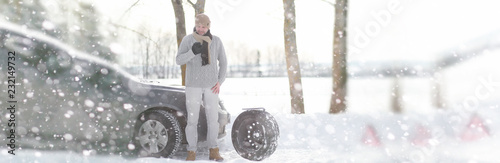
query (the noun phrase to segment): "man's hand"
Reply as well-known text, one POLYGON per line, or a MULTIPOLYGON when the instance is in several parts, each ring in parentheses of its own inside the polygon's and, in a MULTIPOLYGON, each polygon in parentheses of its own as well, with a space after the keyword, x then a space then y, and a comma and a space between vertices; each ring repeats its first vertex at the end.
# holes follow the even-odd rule
POLYGON ((220 86, 219 82, 217 82, 215 86, 210 89, 212 90, 214 94, 219 94, 220 86))
POLYGON ((195 55, 200 54, 202 51, 202 44, 199 42, 195 42, 192 47, 192 50, 195 55))

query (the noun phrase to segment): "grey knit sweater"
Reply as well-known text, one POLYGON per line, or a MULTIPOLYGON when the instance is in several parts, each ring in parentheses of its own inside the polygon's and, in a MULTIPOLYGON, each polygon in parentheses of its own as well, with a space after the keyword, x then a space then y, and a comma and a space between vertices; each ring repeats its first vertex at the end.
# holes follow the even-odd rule
POLYGON ((213 87, 218 81, 221 86, 225 79, 227 67, 227 61, 225 51, 223 45, 221 41, 217 36, 213 36, 210 47, 210 57, 211 63, 202 67, 201 54, 195 55, 192 51, 192 46, 196 41, 192 33, 183 38, 176 57, 176 62, 178 65, 182 65, 186 64, 186 70, 185 85, 186 87, 209 88, 213 87))

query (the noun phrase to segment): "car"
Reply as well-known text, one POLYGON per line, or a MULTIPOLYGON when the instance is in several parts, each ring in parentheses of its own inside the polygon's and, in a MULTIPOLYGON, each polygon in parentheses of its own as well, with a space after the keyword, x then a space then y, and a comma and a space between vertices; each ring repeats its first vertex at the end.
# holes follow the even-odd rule
MULTIPOLYGON (((0 51, 2 58, 0 64, 0 87, 2 87, 0 102, 3 106, 15 105, 12 113, 1 117, 0 127, 3 131, 0 135, 3 144, 13 144, 13 150, 21 148, 86 151, 88 153, 109 153, 130 156, 172 157, 182 144, 186 144, 184 131, 186 124, 186 108, 184 87, 178 86, 166 86, 153 82, 138 79, 125 71, 119 66, 92 55, 81 52, 67 45, 56 39, 11 23, 1 22, 0 27, 0 51), (9 119, 15 126, 9 125, 9 119)), ((225 127, 230 121, 230 115, 220 101, 219 118, 219 138, 226 136, 225 127)), ((206 141, 206 117, 202 105, 200 119, 198 126, 199 141, 206 141)))

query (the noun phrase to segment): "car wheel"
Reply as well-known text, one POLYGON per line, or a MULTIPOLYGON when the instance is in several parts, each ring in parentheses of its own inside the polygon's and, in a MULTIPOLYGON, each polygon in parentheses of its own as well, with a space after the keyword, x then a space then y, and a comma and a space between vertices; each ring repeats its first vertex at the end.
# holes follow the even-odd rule
POLYGON ((243 157, 247 159, 256 161, 260 161, 268 157, 273 154, 276 149, 278 143, 279 131, 278 125, 276 121, 273 116, 268 113, 264 111, 256 110, 249 110, 240 114, 235 120, 232 129, 232 139, 233 145, 238 154, 243 157))
POLYGON ((144 157, 164 157, 169 158, 173 156, 179 147, 182 139, 181 131, 179 123, 175 116, 168 112, 161 110, 152 110, 150 111, 146 111, 140 114, 135 126, 134 144, 139 156, 144 157))

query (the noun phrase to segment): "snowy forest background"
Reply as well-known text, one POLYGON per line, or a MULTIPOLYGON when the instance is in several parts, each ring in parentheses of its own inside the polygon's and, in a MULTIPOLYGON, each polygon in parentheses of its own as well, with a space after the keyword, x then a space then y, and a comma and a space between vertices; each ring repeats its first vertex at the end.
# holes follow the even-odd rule
MULTIPOLYGON (((212 33, 222 38, 228 57, 228 80, 222 88, 221 95, 233 116, 241 112, 239 108, 262 106, 278 118, 282 133, 280 145, 276 153, 269 161, 298 161, 293 157, 282 159, 293 154, 301 154, 312 149, 312 157, 306 157, 309 161, 324 162, 332 161, 355 162, 387 161, 412 162, 442 162, 447 159, 460 162, 475 161, 482 162, 499 161, 493 155, 499 151, 483 152, 499 142, 498 135, 500 124, 495 116, 499 115, 500 81, 499 68, 500 23, 494 18, 500 14, 499 3, 493 0, 465 1, 444 0, 440 1, 387 0, 370 2, 355 0, 348 1, 346 44, 346 100, 347 108, 344 114, 333 116, 328 115, 332 99, 332 67, 339 63, 334 61, 334 44, 335 2, 331 0, 295 0, 296 32, 296 47, 301 74, 305 116, 289 114, 291 109, 284 39, 284 1, 257 0, 253 1, 233 0, 207 0, 204 9, 212 21, 212 33), (478 124, 487 128, 486 139, 476 144, 460 145, 464 138, 462 132, 478 116, 478 124), (357 138, 346 139, 353 136, 366 134, 376 130, 380 136, 378 143, 366 143, 357 138), (430 140, 419 147, 400 146, 407 138, 411 141, 430 140), (340 156, 322 159, 321 152, 336 151, 340 156), (411 160, 411 154, 417 151, 425 157, 411 160), (360 144, 378 147, 388 144, 379 151, 375 148, 361 148, 360 144), (432 128, 430 133, 414 128, 432 128), (432 129, 439 126, 448 126, 437 132, 432 129), (333 140, 326 135, 335 135, 339 137, 333 140), (376 126, 373 130, 366 126, 376 126)), ((146 80, 158 80, 166 84, 181 85, 181 68, 174 63, 177 50, 176 19, 172 1, 146 0, 65 1, 61 0, 1 0, 1 20, 22 25, 27 28, 41 31, 62 41, 77 49, 120 65, 133 75, 146 80)), ((189 1, 183 1, 186 33, 191 33, 196 10, 189 1)), ((235 162, 240 161, 230 146, 222 154, 235 162)), ((231 144, 230 140, 225 139, 227 146, 231 144)), ((34 158, 41 154, 35 152, 34 158)))
MULTIPOLYGON (((348 37, 346 46, 348 54, 346 58, 348 79, 369 78, 394 79, 393 92, 397 93, 398 79, 409 78, 426 78, 437 81, 436 73, 439 77, 451 67, 468 60, 479 54, 480 47, 492 39, 483 36, 491 36, 500 26, 497 22, 486 19, 477 19, 483 17, 487 18, 499 12, 493 7, 496 2, 485 0, 472 4, 466 1, 453 2, 455 7, 446 9, 444 13, 439 12, 449 4, 445 1, 435 2, 418 2, 407 0, 387 0, 379 2, 350 1, 347 20, 348 37), (466 9, 477 11, 472 13, 462 13, 466 9), (429 12, 419 12, 426 8, 429 12)), ((55 0, 41 1, 6 0, 1 2, 4 20, 42 31, 67 43, 75 48, 118 64, 137 77, 145 79, 180 79, 181 71, 174 61, 176 53, 176 18, 172 7, 173 2, 132 0, 128 1, 59 1, 55 0)), ((225 45, 229 62, 228 77, 287 77, 286 55, 283 40, 283 3, 262 1, 254 2, 224 0, 220 1, 199 1, 204 3, 204 11, 212 17, 212 33, 221 37, 225 45), (251 9, 260 8, 259 12, 251 9)), ((332 77, 333 44, 334 24, 334 1, 321 0, 303 1, 298 0, 295 5, 297 54, 301 77, 332 77)), ((193 17, 197 11, 191 1, 182 1, 184 12, 187 35, 194 23, 193 17)), ((439 103, 441 96, 437 96, 435 106, 441 107, 439 103)), ((438 82, 433 87, 447 84, 438 82)), ((442 90, 435 87, 437 94, 442 90)))

